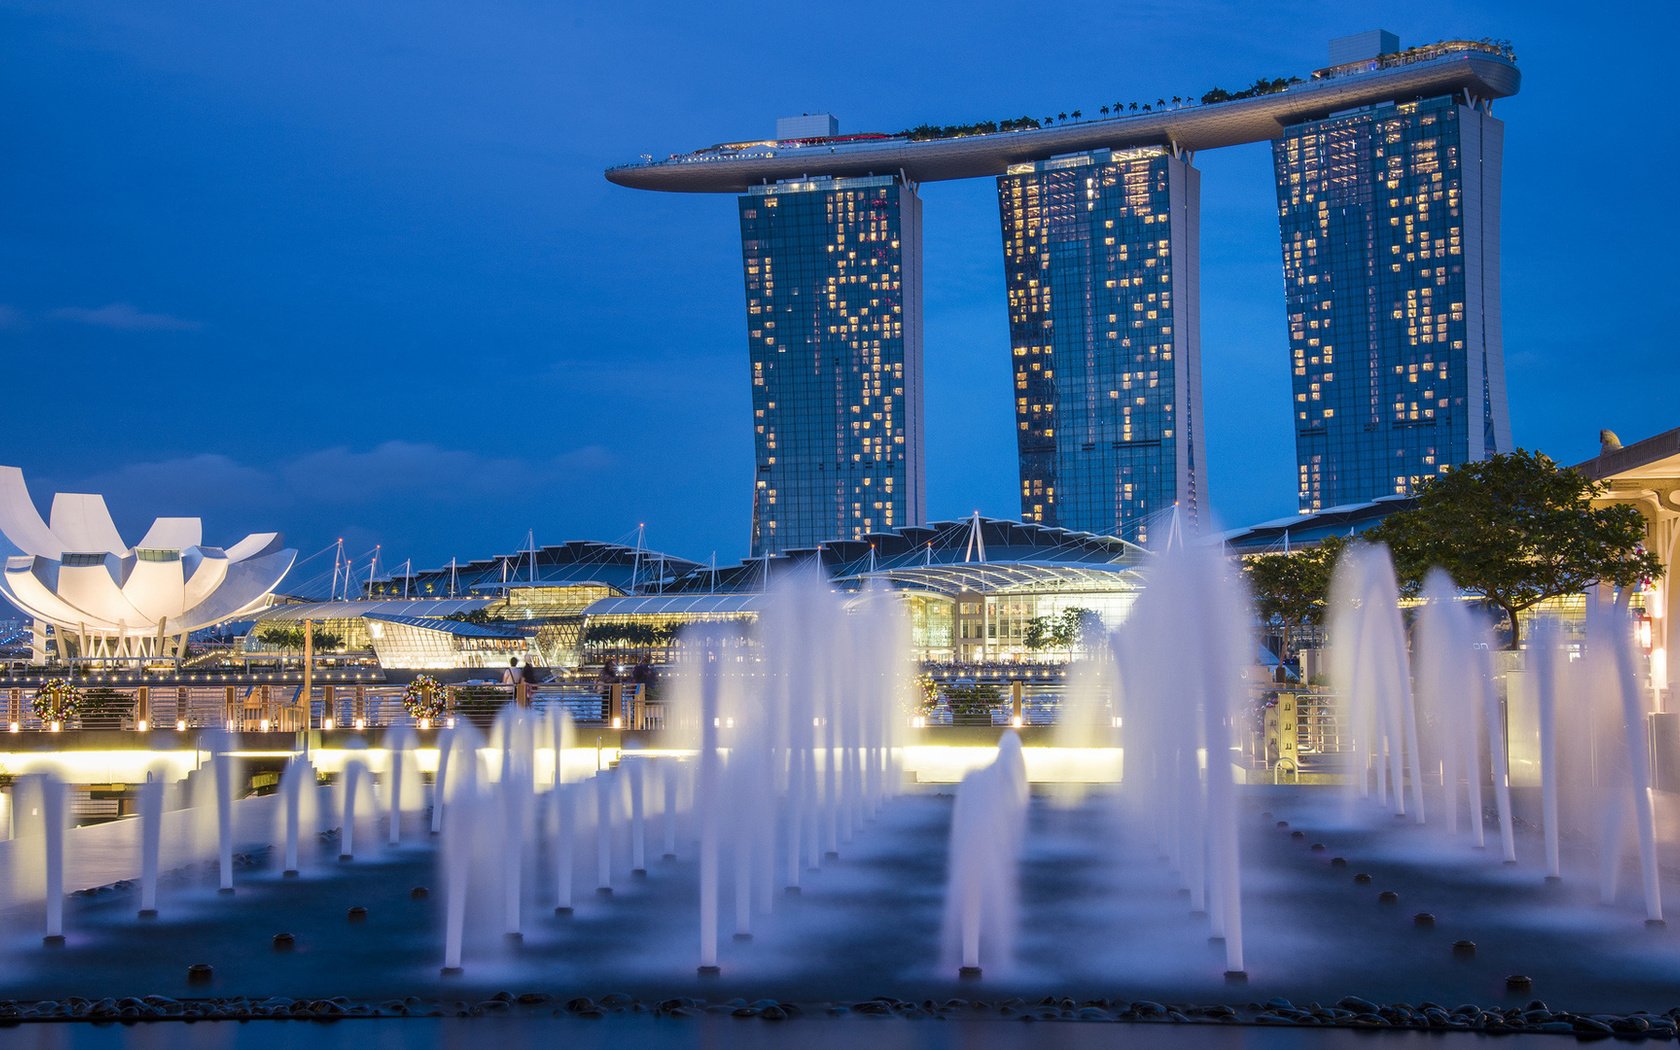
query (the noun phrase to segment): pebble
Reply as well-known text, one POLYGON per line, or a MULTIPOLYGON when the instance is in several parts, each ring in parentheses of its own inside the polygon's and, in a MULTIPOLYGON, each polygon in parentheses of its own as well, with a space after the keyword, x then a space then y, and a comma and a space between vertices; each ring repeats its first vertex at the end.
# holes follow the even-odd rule
MULTIPOLYGON (((769 998, 714 1003, 682 996, 647 1004, 619 991, 592 998, 581 996, 568 999, 551 1014, 594 1019, 629 1012, 650 1012, 677 1019, 716 1014, 776 1023, 801 1016, 810 1009, 832 1018, 854 1014, 912 1020, 968 1016, 981 1011, 1027 1021, 1055 1020, 1100 1023, 1143 1020, 1181 1024, 1250 1024, 1276 1027, 1329 1025, 1364 1029, 1471 1030, 1490 1035, 1512 1033, 1573 1034, 1579 1038, 1674 1039, 1680 1006, 1663 1013, 1575 1014, 1553 1010, 1542 1000, 1532 999, 1523 1007, 1489 1008, 1466 1002, 1449 1009, 1435 1002, 1382 1004, 1359 996, 1347 995, 1328 1008, 1314 1002, 1301 1006, 1282 996, 1243 1005, 1170 1003, 1045 996, 1030 1005, 1017 998, 989 1002, 959 998, 914 1002, 883 996, 861 1002, 800 1005, 769 998)), ((327 999, 295 1000, 284 997, 179 1000, 159 995, 91 1000, 75 996, 32 1002, 0 999, 0 1023, 40 1020, 88 1019, 99 1024, 165 1018, 206 1019, 388 1017, 504 1014, 560 1002, 547 993, 499 991, 478 1002, 434 1002, 413 995, 367 1003, 338 996, 327 999)), ((1509 991, 1529 987, 1532 982, 1520 974, 1507 978, 1509 991)), ((194 964, 191 973, 211 974, 209 964, 194 964)))

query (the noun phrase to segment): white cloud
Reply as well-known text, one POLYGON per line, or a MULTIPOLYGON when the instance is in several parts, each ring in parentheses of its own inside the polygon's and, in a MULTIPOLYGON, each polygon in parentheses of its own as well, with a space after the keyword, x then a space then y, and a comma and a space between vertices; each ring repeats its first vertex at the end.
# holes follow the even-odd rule
POLYGON ((200 322, 162 313, 146 313, 127 303, 112 303, 96 308, 68 307, 55 310, 50 315, 56 319, 119 331, 197 331, 205 326, 200 322))

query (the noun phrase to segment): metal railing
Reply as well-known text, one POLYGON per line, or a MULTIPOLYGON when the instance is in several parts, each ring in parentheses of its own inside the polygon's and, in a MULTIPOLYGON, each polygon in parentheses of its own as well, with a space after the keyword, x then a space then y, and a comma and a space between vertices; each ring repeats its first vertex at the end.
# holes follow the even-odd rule
MULTIPOLYGON (((417 724, 404 705, 404 684, 333 682, 315 684, 304 698, 302 681, 250 683, 95 686, 83 687, 83 706, 78 715, 55 727, 35 713, 32 703, 39 686, 0 685, 0 730, 14 733, 86 729, 142 732, 216 727, 245 732, 297 732, 306 730, 363 729, 417 724)), ((443 719, 464 718, 487 729, 500 709, 510 703, 565 710, 576 724, 657 731, 667 723, 665 705, 651 699, 643 686, 632 684, 597 685, 592 683, 530 685, 522 684, 449 686, 443 719)))

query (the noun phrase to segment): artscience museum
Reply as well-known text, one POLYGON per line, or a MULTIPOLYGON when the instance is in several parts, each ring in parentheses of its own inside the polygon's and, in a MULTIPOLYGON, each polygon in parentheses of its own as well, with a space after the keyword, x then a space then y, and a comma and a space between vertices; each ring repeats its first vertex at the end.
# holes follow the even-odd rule
POLYGON ((43 521, 32 501, 20 468, 0 465, 0 531, 9 545, 0 593, 34 621, 33 650, 38 661, 50 652, 60 659, 181 658, 190 633, 260 609, 294 563, 297 551, 284 548, 279 533, 255 533, 226 548, 204 545, 200 518, 158 517, 137 544, 129 545, 120 535, 101 494, 58 493, 54 496, 48 521, 43 521))

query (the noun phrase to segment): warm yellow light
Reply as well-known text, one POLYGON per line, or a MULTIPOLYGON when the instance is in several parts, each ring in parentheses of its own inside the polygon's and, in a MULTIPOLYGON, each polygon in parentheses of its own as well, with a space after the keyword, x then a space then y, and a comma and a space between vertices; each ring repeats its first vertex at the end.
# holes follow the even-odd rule
POLYGON ((329 716, 323 718, 322 723, 322 730, 332 730, 334 727, 334 720, 329 716))
POLYGON ((10 724, 10 732, 15 733, 19 733, 21 729, 20 723, 16 721, 12 721, 10 724))
POLYGON ((270 728, 270 720, 265 718, 260 720, 259 724, 261 732, 268 732, 270 728))
POLYGON ((622 729, 622 717, 615 716, 612 720, 612 729, 622 729))
POLYGON ((362 717, 359 717, 354 720, 354 728, 358 731, 362 731, 366 729, 366 719, 362 717))
POLYGON ((145 719, 138 719, 136 726, 138 732, 144 732, 148 731, 149 725, 148 721, 145 719))
POLYGON ((1011 727, 1019 728, 1024 725, 1024 721, 1023 717, 1019 715, 1016 715, 1011 717, 1011 727))
POLYGON ((175 724, 176 731, 180 732, 186 730, 187 726, 185 720, 178 719, 175 724))

